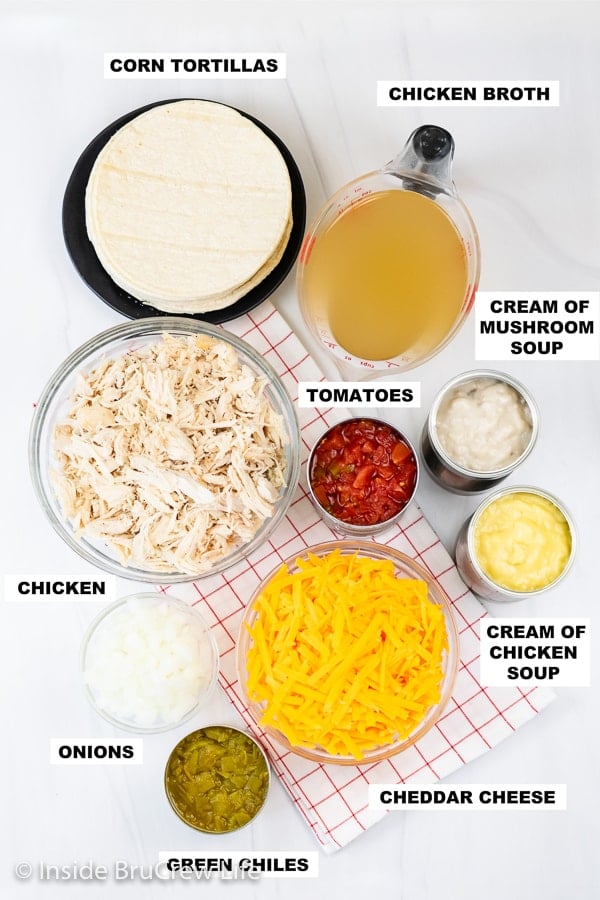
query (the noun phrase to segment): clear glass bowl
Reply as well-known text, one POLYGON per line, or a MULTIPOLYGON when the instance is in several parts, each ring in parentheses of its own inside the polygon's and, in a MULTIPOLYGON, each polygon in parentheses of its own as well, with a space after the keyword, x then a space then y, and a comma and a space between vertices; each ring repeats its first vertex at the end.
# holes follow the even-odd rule
POLYGON ((210 697, 216 685, 219 669, 219 656, 216 642, 208 625, 195 609, 177 598, 157 593, 137 593, 121 599, 105 608, 90 625, 83 640, 80 655, 80 670, 84 691, 89 702, 98 714, 116 727, 140 734, 164 732, 176 727, 189 720, 210 697), (178 680, 177 687, 180 695, 185 686, 186 675, 182 660, 179 672, 173 672, 172 654, 178 633, 173 620, 160 623, 163 629, 160 636, 155 632, 151 635, 144 650, 143 618, 147 610, 153 618, 155 627, 157 619, 166 619, 170 612, 178 612, 178 623, 194 629, 198 642, 198 651, 206 654, 208 677, 200 686, 191 705, 179 715, 175 716, 161 714, 159 697, 168 689, 171 693, 174 680, 178 680), (134 706, 138 702, 119 697, 119 703, 130 703, 129 714, 114 712, 115 698, 102 692, 96 679, 88 677, 89 666, 99 657, 103 639, 124 615, 136 624, 135 630, 128 634, 126 640, 131 640, 130 652, 119 643, 118 660, 110 675, 122 677, 124 690, 131 688, 135 677, 129 673, 141 651, 151 670, 144 679, 144 697, 135 713, 134 706), (143 705, 147 706, 153 704, 150 708, 155 715, 152 723, 142 724, 140 710, 143 705), (164 660, 166 671, 160 672, 164 660))
POLYGON ((280 378, 265 359, 247 343, 217 327, 189 319, 174 317, 161 317, 141 320, 116 326, 92 338, 72 353, 54 373, 44 389, 35 410, 30 433, 29 452, 30 470, 35 493, 53 528, 72 549, 87 561, 112 574, 137 581, 156 583, 172 583, 188 581, 218 573, 246 557, 266 540, 284 516, 296 489, 299 473, 299 429, 293 404, 280 378), (70 399, 79 373, 88 373, 104 360, 121 356, 129 352, 160 341, 165 333, 180 336, 200 335, 224 341, 234 349, 240 362, 248 366, 256 376, 266 378, 264 394, 282 419, 287 436, 285 452, 286 481, 276 501, 274 514, 263 522, 250 541, 235 547, 226 555, 213 563, 210 569, 196 573, 160 571, 122 563, 112 549, 103 541, 77 536, 70 522, 64 517, 50 478, 51 471, 56 465, 52 451, 52 439, 56 425, 67 417, 71 403, 70 399))
POLYGON ((412 559, 388 546, 379 544, 373 541, 347 540, 328 542, 310 547, 284 561, 290 572, 298 571, 296 560, 306 560, 310 554, 322 557, 338 549, 344 556, 354 554, 376 560, 389 560, 393 563, 396 577, 420 579, 426 582, 429 599, 442 608, 446 627, 448 648, 445 653, 443 678, 439 702, 430 708, 423 719, 408 737, 370 750, 359 760, 350 756, 333 755, 319 747, 310 748, 292 745, 282 733, 272 727, 259 724, 265 705, 251 701, 247 688, 247 656, 251 643, 249 631, 256 617, 256 600, 277 570, 270 573, 257 588, 244 613, 237 645, 237 665, 238 677, 244 700, 254 720, 271 737, 287 750, 314 761, 326 764, 365 765, 390 757, 405 750, 425 735, 437 721, 451 696, 458 668, 459 652, 459 638, 448 598, 432 576, 412 559))

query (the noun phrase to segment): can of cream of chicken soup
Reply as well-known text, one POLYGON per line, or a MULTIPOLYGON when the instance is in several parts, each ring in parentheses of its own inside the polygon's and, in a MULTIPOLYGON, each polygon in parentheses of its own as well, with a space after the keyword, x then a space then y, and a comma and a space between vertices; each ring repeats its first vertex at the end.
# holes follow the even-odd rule
POLYGON ((535 487, 519 486, 502 489, 494 493, 483 502, 463 525, 457 539, 455 551, 456 565, 463 581, 475 593, 484 599, 498 601, 515 601, 538 595, 556 586, 565 576, 573 564, 576 547, 576 529, 572 518, 562 502, 548 492, 535 487))
POLYGON ((425 468, 433 479, 444 488, 458 494, 472 494, 484 492, 497 485, 520 465, 532 450, 537 440, 539 429, 539 411, 529 391, 517 380, 503 373, 491 370, 474 370, 458 375, 447 383, 436 396, 422 431, 420 449, 425 468))

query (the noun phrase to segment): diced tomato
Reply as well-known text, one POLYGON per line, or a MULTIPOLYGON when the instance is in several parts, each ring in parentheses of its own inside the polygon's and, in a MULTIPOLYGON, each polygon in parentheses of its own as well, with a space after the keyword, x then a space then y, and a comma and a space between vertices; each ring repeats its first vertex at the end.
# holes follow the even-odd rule
POLYGON ((395 465, 399 465, 406 459, 412 455, 412 451, 405 443, 400 441, 395 444, 392 450, 391 457, 392 461, 395 465))
POLYGON ((377 443, 371 439, 367 439, 363 441, 362 440, 361 445, 360 444, 363 454, 372 455, 377 448, 377 443))
POLYGON ((372 464, 363 465, 356 475, 352 483, 352 487, 356 490, 365 490, 374 475, 377 471, 377 466, 372 464))
POLYGON ((388 495, 389 499, 395 502, 401 502, 406 496, 406 491, 402 488, 393 488, 388 489, 388 495))
POLYGON ((316 498, 321 505, 326 509, 330 508, 329 507, 329 499, 326 487, 322 484, 318 484, 313 486, 313 490, 316 498))
POLYGON ((336 492, 338 501, 342 506, 346 506, 354 500, 355 496, 355 491, 351 484, 338 484, 336 492))
POLYGON ((387 428, 378 427, 375 436, 376 442, 387 448, 391 447, 398 439, 396 433, 391 431, 387 428))
POLYGON ((345 441, 343 435, 339 432, 334 432, 326 439, 325 444, 328 450, 343 450, 345 446, 345 441))
POLYGON ((386 448, 381 445, 377 445, 373 453, 371 458, 373 463, 380 467, 389 465, 390 456, 386 448))
POLYGON ((343 456, 345 463, 355 465, 355 466, 360 465, 365 461, 365 455, 359 442, 354 442, 345 448, 343 456))

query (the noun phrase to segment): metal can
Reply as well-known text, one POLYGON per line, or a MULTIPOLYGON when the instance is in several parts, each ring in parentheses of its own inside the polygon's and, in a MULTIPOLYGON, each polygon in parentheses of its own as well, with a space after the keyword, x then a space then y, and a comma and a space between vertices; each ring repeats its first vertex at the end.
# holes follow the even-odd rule
POLYGON ((456 540, 455 559, 458 570, 465 584, 475 593, 484 599, 496 601, 515 601, 538 595, 556 586, 566 575, 573 563, 576 549, 576 529, 572 518, 563 503, 551 494, 536 487, 518 486, 502 489, 486 499, 463 525, 456 540), (522 494, 540 498, 555 507, 566 524, 569 533, 570 547, 565 563, 556 576, 546 583, 530 590, 511 589, 496 582, 490 575, 485 572, 477 553, 476 544, 476 533, 479 522, 484 512, 496 501, 514 494, 522 494))
POLYGON ((529 454, 536 443, 539 431, 539 413, 536 405, 528 390, 518 381, 506 374, 491 370, 474 370, 458 375, 447 383, 436 396, 422 431, 420 449, 423 462, 429 474, 439 485, 452 492, 465 495, 481 493, 496 486, 519 466, 529 454), (510 387, 518 394, 531 427, 531 431, 527 444, 519 456, 506 465, 490 471, 476 471, 465 467, 452 459, 444 448, 438 436, 437 423, 440 408, 453 390, 478 379, 502 383, 510 387))
MULTIPOLYGON (((164 774, 164 787, 167 798, 175 814, 187 825, 202 833, 220 835, 231 834, 253 823, 265 806, 271 785, 271 772, 268 758, 260 743, 246 731, 229 725, 211 725, 201 727, 182 738, 169 754, 164 774), (242 749, 239 754, 241 771, 218 770, 209 754, 204 755, 195 750, 194 744, 214 740, 223 750, 233 741, 246 744, 246 750, 242 749), (245 811, 236 805, 230 808, 231 822, 219 821, 225 814, 216 807, 241 790, 231 779, 236 773, 247 779, 256 774, 263 782, 244 799, 245 811), (246 821, 240 821, 239 812, 249 815, 246 821), (207 781, 201 791, 199 782, 202 777, 207 781), (201 811, 193 808, 200 800, 202 807, 201 811)), ((249 788, 247 784, 242 790, 246 795, 249 788)))
POLYGON ((334 532, 343 536, 366 537, 376 534, 394 525, 404 513, 414 498, 418 487, 420 468, 418 456, 414 447, 406 435, 397 428, 384 420, 370 416, 359 416, 346 419, 328 428, 319 438, 311 449, 307 463, 307 485, 310 498, 314 506, 324 521, 334 532), (354 425, 367 422, 375 428, 380 427, 386 430, 406 446, 415 469, 414 481, 402 505, 394 515, 373 524, 355 524, 338 518, 327 510, 319 500, 315 493, 313 482, 313 472, 315 457, 321 444, 335 431, 344 430, 346 426, 354 425))

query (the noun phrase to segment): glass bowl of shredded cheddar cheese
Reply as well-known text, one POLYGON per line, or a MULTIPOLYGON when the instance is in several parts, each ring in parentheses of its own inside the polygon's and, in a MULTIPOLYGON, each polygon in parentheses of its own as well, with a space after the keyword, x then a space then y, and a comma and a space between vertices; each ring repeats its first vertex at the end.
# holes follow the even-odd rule
POLYGON ((260 584, 245 611, 237 647, 238 678, 249 710, 258 725, 287 749, 317 762, 344 764, 366 764, 395 755, 421 739, 439 718, 451 696, 458 665, 458 634, 447 596, 429 573, 405 554, 371 541, 349 540, 318 544, 286 560, 260 584))

